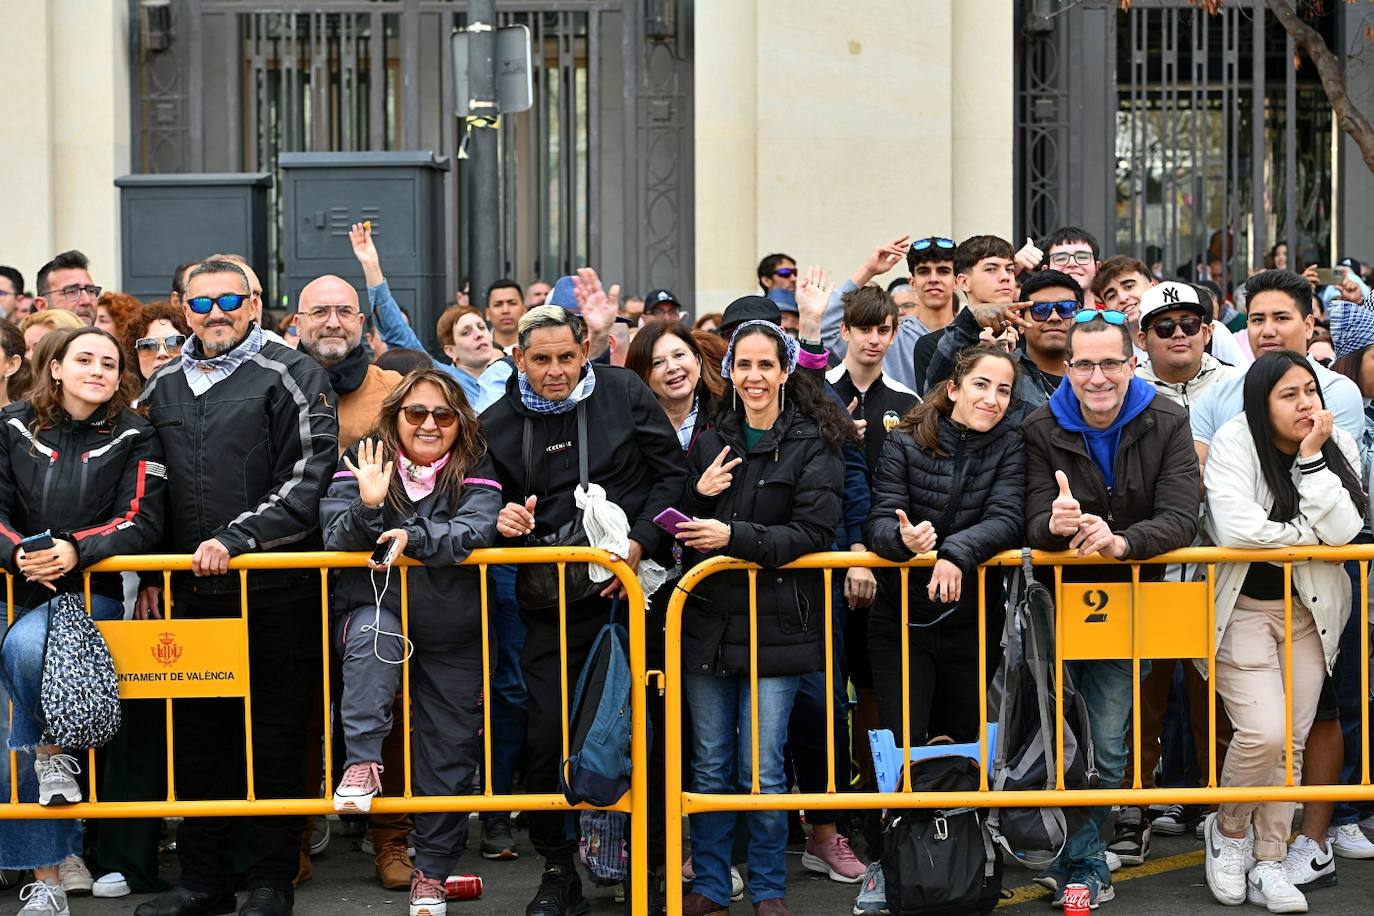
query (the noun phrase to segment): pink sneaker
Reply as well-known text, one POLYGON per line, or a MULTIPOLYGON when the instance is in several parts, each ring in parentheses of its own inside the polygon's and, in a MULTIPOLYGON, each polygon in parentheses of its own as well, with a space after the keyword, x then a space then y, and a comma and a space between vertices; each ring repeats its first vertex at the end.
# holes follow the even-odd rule
POLYGON ((803 868, 826 875, 832 880, 843 883, 859 883, 866 873, 866 865, 855 856, 847 839, 844 835, 837 833, 827 840, 819 843, 809 839, 802 860, 803 868))
POLYGON ((377 762, 351 764, 346 770, 334 795, 334 807, 337 812, 352 813, 369 813, 372 799, 381 793, 380 773, 381 767, 377 762))
POLYGON ((444 881, 428 877, 421 871, 417 869, 412 876, 409 903, 409 916, 445 916, 447 896, 444 881))

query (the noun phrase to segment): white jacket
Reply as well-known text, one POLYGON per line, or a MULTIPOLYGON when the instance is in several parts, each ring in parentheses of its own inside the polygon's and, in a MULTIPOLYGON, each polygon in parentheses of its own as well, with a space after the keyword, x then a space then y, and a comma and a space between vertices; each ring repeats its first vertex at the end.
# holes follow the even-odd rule
MULTIPOLYGON (((1244 413, 1223 424, 1212 439, 1204 471, 1206 498, 1203 525, 1212 542, 1220 547, 1246 549, 1319 545, 1344 546, 1356 537, 1363 525, 1363 507, 1357 507, 1333 470, 1319 457, 1295 462, 1291 473, 1299 495, 1298 517, 1285 523, 1268 519, 1275 500, 1263 478, 1258 454, 1244 413)), ((1311 561, 1293 563, 1292 580, 1296 597, 1312 612, 1322 642, 1328 674, 1336 658, 1342 629, 1351 610, 1351 583, 1339 562, 1311 561)), ((1219 645, 1249 568, 1249 563, 1218 564, 1215 590, 1216 606, 1214 643, 1219 645)), ((1331 433, 1352 468, 1360 467, 1358 446, 1348 434, 1338 427, 1331 433)))
POLYGON ((1156 376, 1150 363, 1146 361, 1136 371, 1137 376, 1145 379, 1155 386, 1157 392, 1187 410, 1193 401, 1205 390, 1215 383, 1245 374, 1245 370, 1232 365, 1227 365, 1208 353, 1203 352, 1199 371, 1195 377, 1184 383, 1176 383, 1164 382, 1156 376))

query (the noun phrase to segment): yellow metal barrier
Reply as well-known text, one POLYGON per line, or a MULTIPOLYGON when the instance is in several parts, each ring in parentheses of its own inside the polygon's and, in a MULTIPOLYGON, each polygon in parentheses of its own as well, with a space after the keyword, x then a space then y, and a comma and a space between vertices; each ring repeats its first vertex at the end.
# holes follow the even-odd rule
MULTIPOLYGON (((86 603, 90 605, 90 572, 162 572, 165 619, 150 621, 113 621, 100 623, 121 674, 121 696, 128 698, 165 698, 167 731, 167 799, 154 801, 106 802, 98 800, 95 750, 87 753, 90 801, 55 808, 17 801, 17 754, 10 752, 10 803, 0 805, 0 819, 101 818, 327 814, 333 812, 332 751, 329 739, 323 743, 324 797, 254 798, 251 705, 244 702, 247 797, 241 800, 181 800, 176 797, 173 740, 173 698, 249 695, 247 652, 248 574, 268 570, 319 570, 320 586, 324 733, 327 740, 331 720, 329 570, 366 568, 368 553, 307 552, 242 555, 229 563, 240 577, 240 616, 235 618, 172 619, 172 573, 191 570, 189 554, 112 557, 86 570, 86 603)), ((630 861, 643 864, 647 856, 647 745, 646 741, 644 596, 639 581, 627 565, 604 550, 582 547, 477 549, 462 565, 478 567, 482 608, 483 696, 490 698, 491 648, 488 614, 488 567, 500 565, 556 564, 559 570, 559 623, 564 636, 560 648, 563 759, 569 747, 566 564, 593 563, 609 569, 627 592, 630 667, 635 685, 632 702, 631 788, 618 803, 605 809, 637 814, 630 822, 630 861)), ((403 728, 405 787, 402 797, 376 797, 371 806, 377 813, 586 809, 588 805, 570 806, 561 794, 494 795, 488 774, 481 795, 414 796, 410 784, 411 756, 409 703, 403 703, 403 721, 392 726, 403 728)), ((646 910, 647 868, 631 869, 631 896, 635 913, 646 910)), ((408 568, 421 565, 404 557, 396 564, 400 573, 402 634, 408 635, 408 568)), ((484 775, 491 772, 490 702, 483 702, 484 775)), ((9 623, 13 622, 14 580, 6 576, 9 623)), ((410 660, 403 664, 402 692, 409 697, 410 660)))
MULTIPOLYGON (((898 792, 836 793, 834 754, 827 755, 827 792, 760 794, 759 782, 756 565, 731 557, 712 557, 685 573, 675 589, 666 613, 665 638, 668 647, 679 646, 684 607, 693 589, 708 577, 729 571, 747 571, 750 588, 750 664, 752 786, 748 794, 708 794, 683 790, 683 675, 680 652, 667 652, 665 736, 666 852, 670 875, 683 857, 682 815, 716 811, 738 811, 962 807, 1148 805, 1156 803, 1211 804, 1242 802, 1374 800, 1374 786, 1370 786, 1369 703, 1362 706, 1360 785, 1298 786, 1293 772, 1291 563, 1311 560, 1360 563, 1361 696, 1369 697, 1369 563, 1374 557, 1374 545, 1264 549, 1187 548, 1152 559, 1147 564, 1193 564, 1206 569, 1203 582, 1140 582, 1140 562, 1127 564, 1069 553, 1032 552, 1036 570, 1053 569, 1055 601, 1055 681, 1057 788, 1049 791, 989 792, 987 768, 981 767, 978 791, 931 794, 912 793, 907 767, 898 792), (1140 701, 1141 661, 1151 659, 1206 658, 1210 674, 1215 662, 1215 576, 1217 564, 1241 562, 1283 563, 1285 587, 1285 746, 1288 769, 1284 786, 1218 786, 1215 679, 1209 677, 1209 735, 1207 787, 1190 789, 1141 787, 1140 701), (1066 660, 1130 659, 1133 677, 1133 788, 1064 789, 1063 666, 1066 660), (1130 582, 1064 583, 1065 566, 1131 566, 1130 582)), ((899 569, 901 633, 909 633, 909 570, 934 565, 936 554, 925 554, 901 565, 868 553, 831 552, 808 555, 783 568, 794 570, 822 570, 825 591, 824 656, 827 738, 834 747, 833 570, 858 567, 899 569)), ((985 587, 988 569, 1022 566, 1021 551, 1001 553, 978 570, 978 645, 987 645, 985 587)), ((910 756, 909 642, 901 638, 903 736, 898 744, 903 762, 910 756)), ((979 758, 987 760, 987 656, 979 651, 979 758)), ((682 884, 670 879, 667 889, 668 913, 681 914, 682 884)))

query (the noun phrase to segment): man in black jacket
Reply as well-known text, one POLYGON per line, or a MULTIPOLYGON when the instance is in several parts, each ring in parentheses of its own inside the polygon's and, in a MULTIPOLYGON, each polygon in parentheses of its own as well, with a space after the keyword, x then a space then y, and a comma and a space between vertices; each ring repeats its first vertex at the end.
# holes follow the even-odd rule
MULTIPOLYGON (((556 306, 539 306, 521 317, 514 356, 516 372, 507 384, 506 394, 483 413, 482 421, 507 503, 498 517, 497 532, 511 544, 547 543, 582 525, 573 492, 579 485, 579 452, 586 456, 588 482, 603 487, 608 500, 623 509, 629 523, 627 565, 636 570, 642 560, 657 558, 669 567, 672 538, 652 522, 655 516, 682 499, 687 472, 677 436, 658 402, 637 375, 625 369, 588 363, 589 340, 582 319, 556 306), (586 442, 579 435, 578 412, 585 412, 586 442)), ((527 630, 521 661, 529 702, 526 738, 526 789, 532 793, 557 792, 563 724, 560 690, 568 689, 569 699, 598 629, 611 617, 610 599, 621 589, 613 579, 608 586, 576 601, 569 596, 566 634, 560 634, 558 607, 520 607, 527 630), (568 684, 561 684, 559 646, 566 639, 568 684)), ((573 864, 577 841, 566 834, 561 812, 530 812, 530 839, 546 864, 539 888, 526 910, 528 916, 561 916, 584 911, 581 883, 573 864)))
MULTIPOLYGON (((1031 413, 1020 427, 1026 443, 1026 537, 1028 546, 1042 550, 1077 550, 1080 555, 1138 561, 1190 545, 1197 533, 1201 473, 1191 446, 1187 411, 1155 393, 1153 385, 1134 376, 1133 346, 1123 313, 1089 310, 1078 315, 1067 336, 1065 366, 1070 384, 1058 387, 1047 404, 1031 413)), ((1132 664, 1127 660, 1071 662, 1065 668, 1087 703, 1100 785, 1120 786, 1127 756, 1126 734, 1132 701, 1132 664)), ((1069 838, 1060 857, 1036 882, 1055 888, 1057 902, 1070 881, 1088 884, 1093 907, 1115 897, 1100 832, 1110 809, 1093 807, 1087 824, 1069 838)), ((1131 581, 1129 566, 1066 567, 1065 581, 1131 581)), ((1161 579, 1163 567, 1143 567, 1142 579, 1161 579)))
MULTIPOLYGON (((251 290, 243 270, 232 262, 211 259, 192 270, 183 304, 192 333, 180 357, 150 378, 141 398, 165 450, 171 490, 170 551, 193 553, 192 573, 174 576, 175 616, 236 617, 240 612, 239 575, 229 573, 230 558, 248 552, 321 549, 318 506, 336 463, 338 430, 334 400, 324 369, 304 354, 265 339, 248 306, 251 290)), ((252 704, 254 789, 258 798, 299 796, 304 789, 304 731, 318 665, 319 630, 318 581, 309 570, 249 574, 248 646, 252 704)), ((284 916, 291 913, 302 822, 290 817, 186 818, 177 834, 181 881, 173 890, 136 908, 136 916, 197 916, 234 911, 234 849, 245 851, 249 895, 240 916, 284 916)), ((235 699, 178 700, 174 708, 177 794, 182 799, 243 798, 246 788, 242 705, 235 699)), ((159 589, 145 589, 136 608, 139 617, 161 617, 159 589)))

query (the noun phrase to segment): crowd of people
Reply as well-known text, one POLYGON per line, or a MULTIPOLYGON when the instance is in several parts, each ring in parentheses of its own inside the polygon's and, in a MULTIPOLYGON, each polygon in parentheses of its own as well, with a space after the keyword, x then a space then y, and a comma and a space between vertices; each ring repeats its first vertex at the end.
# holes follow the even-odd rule
MULTIPOLYGON (((66 916, 68 895, 149 893, 136 916, 220 915, 271 916, 291 913, 296 886, 310 879, 311 824, 296 817, 187 817, 177 829, 178 882, 170 887, 157 876, 158 820, 82 824, 59 813, 91 792, 80 754, 50 741, 40 700, 50 604, 104 557, 152 552, 191 554, 191 571, 172 574, 171 607, 160 577, 92 575, 89 610, 96 619, 236 616, 248 596, 251 740, 237 699, 174 701, 177 799, 243 798, 250 739, 255 798, 303 797, 331 785, 336 811, 370 829, 379 882, 409 892, 410 916, 444 916, 445 882, 469 844, 469 816, 451 811, 392 816, 371 810, 374 797, 404 791, 403 704, 409 702, 412 790, 420 796, 559 791, 564 704, 602 626, 629 612, 620 583, 569 565, 565 615, 539 566, 458 566, 480 547, 592 543, 626 562, 645 586, 649 666, 682 653, 686 787, 700 793, 825 791, 832 766, 840 791, 876 788, 865 733, 879 727, 914 742, 978 740, 981 655, 995 671, 1005 607, 1001 576, 988 575, 981 603, 977 568, 999 551, 1024 546, 1102 557, 1103 564, 1064 567, 1065 581, 1131 581, 1130 564, 1195 544, 1260 549, 1369 542, 1369 457, 1374 428, 1374 299, 1364 267, 1347 258, 1331 284, 1287 269, 1285 248, 1231 291, 1202 276, 1169 279, 1133 256, 1103 257, 1092 234, 1070 226, 1016 249, 998 236, 899 238, 878 245, 843 283, 782 253, 759 262, 757 291, 701 316, 670 289, 625 298, 588 268, 548 283, 493 282, 481 306, 460 300, 438 316, 432 353, 389 288, 369 224, 349 233, 364 285, 329 275, 305 285, 286 316, 273 316, 252 266, 234 254, 207 254, 176 269, 167 299, 149 303, 100 289, 80 251, 63 252, 42 267, 29 300, 19 271, 0 268, 0 534, 13 545, 0 559, 14 581, 12 619, 0 648, 0 681, 13 705, 6 744, 19 755, 17 798, 55 807, 53 820, 0 820, 0 869, 32 873, 22 913, 66 916), (330 577, 331 722, 323 721, 318 575, 311 570, 230 573, 230 559, 247 553, 317 550, 375 551, 367 566, 330 577), (908 574, 855 567, 833 577, 833 646, 825 645, 826 577, 784 566, 807 554, 830 549, 935 561, 908 574), (719 554, 751 561, 764 571, 717 573, 690 592, 677 642, 664 644, 665 609, 682 572, 719 554), (391 566, 412 558, 406 628, 391 566), (490 641, 490 695, 483 696, 482 593, 490 641), (323 773, 322 742, 336 741, 339 772, 323 773), (834 665, 833 722, 827 722, 826 653, 834 665)), ((1358 782, 1362 711, 1358 564, 1223 564, 1216 575, 1215 668, 1188 658, 1141 665, 1141 785, 1206 786, 1209 777, 1208 678, 1216 678, 1219 785, 1248 786, 1358 782), (1285 647, 1285 598, 1292 598, 1292 647, 1285 647)), ((1336 883, 1335 858, 1374 859, 1374 807, 1307 803, 1292 843, 1293 804, 1095 808, 1035 877, 1061 905, 1068 884, 1086 884, 1093 909, 1115 897, 1112 872, 1147 860, 1152 832, 1204 839, 1206 884, 1217 901, 1304 913, 1309 891, 1336 883)), ((688 861, 664 861, 662 700, 650 693, 649 885, 653 913, 681 870, 686 916, 720 914, 747 894, 757 914, 787 914, 787 846, 804 842, 803 868, 856 887, 855 915, 887 913, 880 811, 692 813, 688 861)), ((544 866, 526 916, 586 913, 577 861, 587 848, 561 811, 484 812, 478 850, 493 862, 517 859, 520 828, 544 866)), ((1106 659, 1065 666, 1087 708, 1099 785, 1132 787, 1132 663, 1106 659)), ((162 704, 127 700, 121 733, 101 751, 101 799, 165 798, 162 704)), ((1139 566, 1142 581, 1186 581, 1200 571, 1155 563, 1139 566)))

